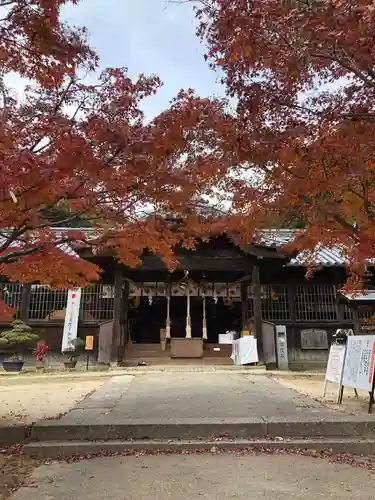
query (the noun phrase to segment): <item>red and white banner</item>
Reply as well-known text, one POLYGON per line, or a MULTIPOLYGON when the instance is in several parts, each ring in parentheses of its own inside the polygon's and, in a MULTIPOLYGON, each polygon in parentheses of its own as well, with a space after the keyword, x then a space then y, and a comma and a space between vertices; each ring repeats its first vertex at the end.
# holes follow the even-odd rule
POLYGON ((65 318, 63 332, 61 351, 63 352, 74 349, 74 346, 72 345, 72 341, 77 338, 79 314, 81 297, 81 288, 77 288, 75 289, 69 290, 68 295, 65 318))

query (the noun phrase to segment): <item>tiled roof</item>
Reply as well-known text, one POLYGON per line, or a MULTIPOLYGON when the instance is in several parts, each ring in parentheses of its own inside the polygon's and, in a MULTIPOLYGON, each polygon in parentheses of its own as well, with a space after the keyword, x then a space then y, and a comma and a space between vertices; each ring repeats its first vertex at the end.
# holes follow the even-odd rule
MULTIPOLYGON (((331 247, 317 246, 313 252, 301 252, 294 257, 287 265, 295 267, 310 265, 317 265, 326 267, 339 266, 345 266, 345 261, 342 252, 339 247, 331 247)), ((296 232, 295 230, 287 229, 271 229, 262 231, 256 241, 260 244, 270 247, 278 248, 291 242, 296 232)))
POLYGON ((375 291, 373 290, 365 290, 361 291, 355 291, 351 293, 350 292, 340 291, 341 296, 350 302, 375 302, 375 291))
MULTIPOLYGON (((344 266, 345 262, 342 251, 337 247, 328 248, 328 247, 319 246, 312 252, 302 252, 298 254, 289 261, 288 266, 297 267, 309 265, 317 265, 327 267, 340 266, 344 266)), ((269 229, 261 232, 254 242, 269 248, 279 248, 292 241, 295 231, 290 229, 269 229)), ((75 251, 69 243, 64 243, 58 246, 67 254, 71 256, 78 256, 75 251)), ((56 228, 56 232, 63 233, 70 231, 74 231, 74 228, 56 228)), ((75 228, 78 232, 91 233, 94 231, 86 228, 75 228)), ((12 247, 17 247, 18 245, 16 241, 12 247)), ((0 237, 0 245, 4 237, 0 237)))

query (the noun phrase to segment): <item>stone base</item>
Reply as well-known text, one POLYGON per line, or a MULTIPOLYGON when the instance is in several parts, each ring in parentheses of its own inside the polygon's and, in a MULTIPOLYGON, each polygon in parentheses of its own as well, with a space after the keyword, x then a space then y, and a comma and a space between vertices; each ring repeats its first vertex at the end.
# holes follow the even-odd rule
POLYGON ((171 338, 170 343, 170 354, 171 358, 203 358, 203 338, 171 338))

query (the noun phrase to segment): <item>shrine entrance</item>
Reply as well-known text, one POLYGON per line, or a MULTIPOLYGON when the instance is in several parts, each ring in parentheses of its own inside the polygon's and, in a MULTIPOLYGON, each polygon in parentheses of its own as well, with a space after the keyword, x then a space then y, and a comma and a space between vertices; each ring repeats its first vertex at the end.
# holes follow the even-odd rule
POLYGON ((131 286, 130 290, 128 320, 129 324, 129 343, 144 344, 155 344, 160 343, 164 331, 165 338, 200 338, 209 343, 215 344, 219 343, 219 335, 229 331, 241 332, 242 310, 242 304, 240 294, 240 286, 235 283, 217 283, 207 284, 203 287, 189 281, 186 287, 180 287, 181 283, 138 283, 131 286))

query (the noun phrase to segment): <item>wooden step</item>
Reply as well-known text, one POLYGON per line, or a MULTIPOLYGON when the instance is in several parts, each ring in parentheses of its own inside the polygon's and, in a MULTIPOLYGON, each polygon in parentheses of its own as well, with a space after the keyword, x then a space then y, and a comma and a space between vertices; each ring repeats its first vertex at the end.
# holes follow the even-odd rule
POLYGON ((162 351, 160 344, 129 344, 126 348, 125 354, 125 358, 128 359, 153 358, 162 357, 169 357, 169 355, 166 351, 162 351))

